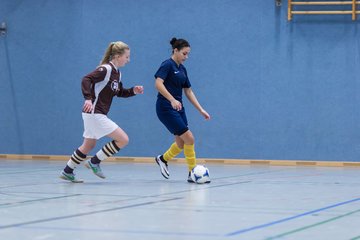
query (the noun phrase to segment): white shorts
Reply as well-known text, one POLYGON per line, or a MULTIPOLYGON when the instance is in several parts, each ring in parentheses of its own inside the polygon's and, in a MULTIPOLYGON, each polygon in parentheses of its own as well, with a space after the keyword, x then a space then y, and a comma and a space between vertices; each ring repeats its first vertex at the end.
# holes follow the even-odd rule
POLYGON ((111 133, 118 128, 120 127, 106 116, 106 115, 102 114, 98 114, 82 113, 82 116, 84 124, 84 130, 83 137, 86 138, 95 139, 99 139, 111 133))

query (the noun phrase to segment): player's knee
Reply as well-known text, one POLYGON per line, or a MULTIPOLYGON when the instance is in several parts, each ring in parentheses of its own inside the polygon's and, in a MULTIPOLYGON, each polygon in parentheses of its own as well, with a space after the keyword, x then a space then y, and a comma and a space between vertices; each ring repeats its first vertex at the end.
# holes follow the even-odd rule
POLYGON ((193 145, 195 142, 194 138, 190 138, 186 143, 188 145, 193 145))
POLYGON ((129 141, 129 137, 126 135, 119 139, 115 139, 115 141, 116 145, 120 148, 124 148, 127 144, 128 146, 129 141))
POLYGON ((193 145, 195 143, 195 139, 191 131, 189 130, 183 134, 182 137, 183 140, 186 145, 193 145))
POLYGON ((124 141, 124 144, 125 146, 129 144, 129 138, 130 137, 126 136, 123 141, 124 141))

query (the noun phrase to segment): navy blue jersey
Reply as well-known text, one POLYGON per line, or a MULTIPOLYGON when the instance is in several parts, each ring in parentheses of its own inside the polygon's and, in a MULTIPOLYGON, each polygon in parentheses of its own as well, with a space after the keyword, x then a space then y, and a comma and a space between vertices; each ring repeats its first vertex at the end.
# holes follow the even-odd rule
MULTIPOLYGON (((183 88, 190 88, 191 86, 190 82, 188 78, 186 68, 181 64, 178 66, 176 62, 171 58, 162 63, 159 69, 155 74, 155 78, 160 78, 164 80, 164 86, 173 97, 178 101, 182 102, 182 92, 183 88)), ((159 119, 167 128, 170 132, 176 135, 180 136, 188 130, 188 124, 187 120, 184 105, 180 111, 173 109, 170 102, 164 97, 159 93, 158 94, 156 105, 156 109, 157 115, 159 119)))
MULTIPOLYGON (((164 85, 165 87, 172 96, 177 100, 181 102, 182 102, 182 89, 185 88, 190 88, 191 86, 190 82, 188 78, 186 68, 181 64, 178 66, 176 62, 171 58, 167 60, 166 60, 162 63, 160 67, 155 74, 155 79, 159 77, 160 78, 164 80, 164 85)), ((158 98, 167 99, 164 97, 159 93, 158 94, 158 98)))

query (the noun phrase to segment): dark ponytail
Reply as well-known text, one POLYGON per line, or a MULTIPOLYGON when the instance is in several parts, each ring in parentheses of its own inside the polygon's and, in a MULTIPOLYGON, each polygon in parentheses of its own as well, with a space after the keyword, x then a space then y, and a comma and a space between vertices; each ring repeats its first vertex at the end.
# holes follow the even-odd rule
POLYGON ((190 47, 190 45, 187 40, 183 39, 178 39, 174 37, 173 37, 170 42, 171 45, 173 50, 176 49, 180 51, 182 48, 186 47, 190 47))

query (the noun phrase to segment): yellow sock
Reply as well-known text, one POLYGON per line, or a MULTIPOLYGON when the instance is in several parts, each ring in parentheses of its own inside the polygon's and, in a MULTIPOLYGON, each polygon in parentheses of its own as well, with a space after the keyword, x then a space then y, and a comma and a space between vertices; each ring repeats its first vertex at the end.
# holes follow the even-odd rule
POLYGON ((189 171, 191 171, 196 165, 196 157, 194 148, 194 144, 190 145, 184 145, 184 154, 187 161, 189 171))
POLYGON ((163 159, 166 161, 168 161, 172 159, 176 156, 181 153, 182 149, 178 147, 176 143, 173 143, 170 147, 163 155, 163 159))

